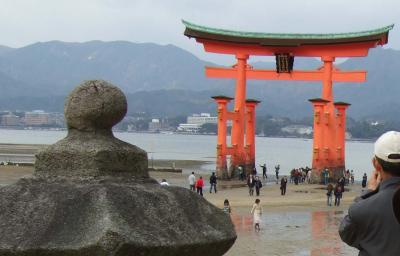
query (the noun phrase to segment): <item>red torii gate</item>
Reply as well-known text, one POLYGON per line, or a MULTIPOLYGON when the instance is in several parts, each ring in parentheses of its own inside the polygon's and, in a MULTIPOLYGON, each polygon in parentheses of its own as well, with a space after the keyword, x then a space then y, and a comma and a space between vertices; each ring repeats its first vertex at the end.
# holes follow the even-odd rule
POLYGON ((217 157, 217 174, 221 177, 228 177, 226 161, 226 156, 231 154, 231 168, 244 166, 248 173, 255 165, 255 106, 260 102, 252 100, 246 102, 246 79, 284 80, 322 81, 322 97, 310 100, 314 107, 314 125, 313 158, 312 166, 315 181, 319 181, 321 170, 325 168, 329 169, 331 173, 331 178, 337 178, 342 172, 345 167, 345 110, 350 104, 342 102, 334 103, 332 82, 364 82, 366 78, 366 71, 343 71, 336 68, 333 63, 337 57, 360 57, 367 56, 369 49, 387 43, 389 30, 393 29, 393 25, 374 30, 351 33, 327 34, 286 34, 243 32, 211 28, 183 21, 186 28, 184 34, 190 38, 193 37, 204 46, 205 51, 214 53, 235 55, 237 62, 232 68, 206 67, 206 76, 216 78, 236 78, 234 109, 231 113, 225 107, 232 98, 221 96, 214 97, 218 105, 218 134, 217 157), (316 70, 293 70, 294 56, 305 57, 319 57, 323 63, 322 67, 316 70), (253 69, 247 62, 250 55, 276 57, 276 70, 253 69), (231 147, 226 146, 226 120, 232 120, 231 147))

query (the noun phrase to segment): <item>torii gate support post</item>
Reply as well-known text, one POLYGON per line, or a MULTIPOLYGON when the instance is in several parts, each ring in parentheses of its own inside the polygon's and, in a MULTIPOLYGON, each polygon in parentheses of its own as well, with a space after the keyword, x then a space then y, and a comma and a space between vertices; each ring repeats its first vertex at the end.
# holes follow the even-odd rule
POLYGON ((322 57, 324 74, 322 84, 322 98, 328 101, 324 109, 324 116, 326 123, 324 130, 324 153, 326 161, 327 167, 331 167, 335 166, 335 158, 336 156, 333 151, 334 151, 336 143, 335 140, 336 139, 335 132, 336 126, 335 109, 333 103, 332 73, 334 57, 322 57))
POLYGON ((217 153, 216 171, 217 177, 224 179, 228 179, 227 160, 226 161, 227 149, 226 141, 227 133, 227 123, 228 117, 227 104, 233 99, 225 96, 214 96, 213 99, 217 102, 218 110, 217 109, 218 117, 218 122, 217 153))
POLYGON ((314 111, 313 142, 312 167, 313 170, 312 175, 312 180, 320 182, 322 181, 321 171, 327 166, 326 155, 324 144, 324 139, 326 131, 325 127, 328 121, 325 117, 325 110, 329 101, 324 99, 318 98, 316 99, 312 99, 308 100, 313 104, 314 111))
MULTIPOLYGON (((237 72, 235 94, 234 105, 234 109, 235 119, 232 124, 231 143, 233 149, 233 153, 231 156, 231 164, 230 168, 232 173, 239 166, 245 167, 245 163, 246 155, 244 145, 245 112, 246 90, 246 74, 247 60, 249 56, 245 54, 237 54, 236 57, 237 61, 236 68, 237 72)), ((246 173, 250 172, 246 169, 246 173)))
POLYGON ((250 100, 246 100, 246 170, 253 170, 255 166, 255 131, 256 119, 255 108, 258 103, 260 103, 260 101, 254 100, 248 99, 250 100))
MULTIPOLYGON (((336 146, 337 150, 337 162, 336 166, 341 166, 344 171, 345 167, 345 150, 346 128, 346 110, 350 105, 349 103, 341 102, 336 102, 334 105, 336 109, 337 115, 336 113, 336 118, 337 128, 336 132, 337 140, 336 138, 337 144, 336 146)), ((335 179, 340 178, 338 177, 334 177, 335 179)), ((341 176, 341 174, 338 175, 341 176)))

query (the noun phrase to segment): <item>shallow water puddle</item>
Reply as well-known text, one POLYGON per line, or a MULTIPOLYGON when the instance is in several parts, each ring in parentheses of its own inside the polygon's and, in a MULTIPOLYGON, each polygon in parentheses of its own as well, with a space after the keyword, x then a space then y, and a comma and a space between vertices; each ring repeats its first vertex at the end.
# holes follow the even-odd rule
POLYGON ((227 255, 231 256, 236 255, 292 255, 300 256, 305 255, 318 256, 322 255, 337 256, 348 256, 357 255, 358 251, 348 246, 342 242, 338 234, 338 227, 345 213, 341 211, 316 211, 312 212, 275 212, 271 213, 265 212, 262 217, 261 232, 254 231, 252 214, 233 214, 232 219, 238 235, 238 239, 227 255))

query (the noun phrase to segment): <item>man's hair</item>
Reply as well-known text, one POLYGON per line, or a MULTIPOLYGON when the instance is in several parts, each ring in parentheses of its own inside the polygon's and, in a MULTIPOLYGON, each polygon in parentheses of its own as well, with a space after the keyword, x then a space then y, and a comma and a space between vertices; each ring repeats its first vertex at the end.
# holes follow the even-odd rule
POLYGON ((396 176, 400 177, 400 163, 394 163, 385 161, 376 156, 375 157, 378 162, 382 167, 383 170, 388 173, 394 176, 396 176))

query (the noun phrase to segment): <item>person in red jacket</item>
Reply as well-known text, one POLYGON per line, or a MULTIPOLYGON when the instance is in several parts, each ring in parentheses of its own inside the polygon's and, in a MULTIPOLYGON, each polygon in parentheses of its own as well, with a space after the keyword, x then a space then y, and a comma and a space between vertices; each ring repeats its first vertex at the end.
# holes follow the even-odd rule
POLYGON ((196 181, 196 185, 197 193, 201 195, 202 196, 203 196, 203 192, 202 191, 204 186, 204 182, 202 176, 200 176, 200 178, 196 181))

